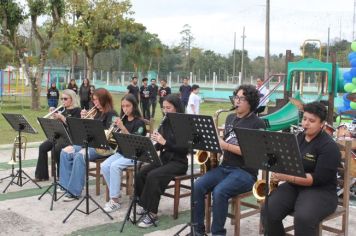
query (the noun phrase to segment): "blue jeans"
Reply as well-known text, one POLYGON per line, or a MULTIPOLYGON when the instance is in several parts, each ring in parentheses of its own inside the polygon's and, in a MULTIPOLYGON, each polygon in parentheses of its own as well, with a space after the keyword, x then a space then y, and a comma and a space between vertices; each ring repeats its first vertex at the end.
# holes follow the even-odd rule
POLYGON ((125 157, 118 153, 115 153, 105 160, 101 165, 101 172, 103 175, 109 189, 110 198, 116 198, 120 197, 120 193, 121 179, 122 171, 126 168, 134 165, 134 161, 130 159, 125 158, 125 157))
MULTIPOLYGON (((86 167, 85 162, 85 155, 81 154, 82 146, 73 145, 74 152, 70 153, 66 152, 62 149, 60 156, 60 183, 67 191, 75 196, 80 196, 81 193, 84 186, 85 180, 86 167)), ((88 148, 89 160, 92 161, 100 157, 102 157, 95 152, 95 148, 88 148)))
POLYGON ((213 235, 226 235, 226 230, 224 227, 228 211, 228 200, 233 196, 250 191, 256 179, 249 173, 237 167, 223 166, 221 165, 216 168, 209 171, 194 183, 194 195, 195 207, 194 220, 197 225, 196 229, 198 233, 205 233, 205 227, 204 223, 205 213, 205 195, 212 191, 213 204, 212 205, 213 218, 211 230, 213 235))

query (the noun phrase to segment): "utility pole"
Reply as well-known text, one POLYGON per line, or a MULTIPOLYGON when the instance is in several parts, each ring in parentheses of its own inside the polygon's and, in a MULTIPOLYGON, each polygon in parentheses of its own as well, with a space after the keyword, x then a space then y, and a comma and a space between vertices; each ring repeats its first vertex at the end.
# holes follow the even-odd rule
POLYGON ((245 27, 243 27, 243 35, 241 36, 242 38, 242 46, 241 61, 241 78, 240 85, 242 81, 243 83, 244 75, 244 44, 246 36, 245 35, 245 27))
MULTIPOLYGON (((270 37, 269 31, 270 29, 270 0, 266 0, 266 16, 265 40, 265 63, 264 78, 266 82, 269 77, 270 65, 270 41, 269 43, 270 37)), ((267 88, 269 88, 269 84, 267 84, 267 88)))
POLYGON ((330 27, 328 27, 328 36, 327 47, 326 58, 326 62, 329 62, 329 53, 330 39, 330 27))
POLYGON ((236 32, 234 32, 234 40, 233 55, 233 69, 232 67, 233 71, 233 78, 232 78, 233 80, 235 76, 236 66, 236 52, 235 54, 236 48, 236 32))
MULTIPOLYGON (((71 64, 71 79, 75 79, 74 72, 75 56, 75 51, 76 50, 72 49, 72 53, 71 64)), ((72 24, 74 28, 75 22, 75 12, 73 12, 72 15, 73 19, 72 24)))

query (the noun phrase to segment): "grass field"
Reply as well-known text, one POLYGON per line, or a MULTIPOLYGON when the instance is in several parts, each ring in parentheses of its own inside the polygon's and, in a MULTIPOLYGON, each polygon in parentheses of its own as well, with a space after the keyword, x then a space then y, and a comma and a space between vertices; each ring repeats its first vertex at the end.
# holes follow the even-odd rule
MULTIPOLYGON (((30 108, 31 101, 31 97, 25 97, 3 96, 1 101, 0 108, 0 113, 11 113, 22 114, 26 117, 29 122, 38 132, 38 134, 23 134, 28 140, 28 142, 41 141, 45 140, 45 136, 38 122, 37 121, 37 117, 42 117, 48 113, 47 101, 45 97, 41 97, 41 110, 35 111, 30 108)), ((7 122, 3 116, 0 116, 0 144, 12 144, 17 134, 11 127, 7 122)), ((218 102, 205 102, 201 104, 201 114, 213 116, 216 111, 220 109, 226 109, 231 107, 231 104, 227 102, 226 103, 218 102)), ((120 112, 120 101, 123 95, 124 94, 113 94, 114 100, 114 105, 116 110, 120 112)), ((155 123, 155 127, 157 127, 162 119, 162 115, 160 111, 159 105, 158 103, 156 108, 155 123)), ((223 123, 227 114, 226 113, 222 113, 219 120, 219 124, 223 123)))

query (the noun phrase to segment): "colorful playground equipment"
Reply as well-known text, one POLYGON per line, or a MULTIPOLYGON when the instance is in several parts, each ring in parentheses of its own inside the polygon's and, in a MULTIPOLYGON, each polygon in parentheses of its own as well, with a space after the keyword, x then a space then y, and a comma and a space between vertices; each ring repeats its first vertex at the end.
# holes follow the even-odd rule
POLYGON ((20 73, 20 71, 15 68, 11 67, 9 67, 5 69, 7 70, 0 70, 0 96, 8 96, 23 95, 25 90, 25 82, 24 73, 20 73))

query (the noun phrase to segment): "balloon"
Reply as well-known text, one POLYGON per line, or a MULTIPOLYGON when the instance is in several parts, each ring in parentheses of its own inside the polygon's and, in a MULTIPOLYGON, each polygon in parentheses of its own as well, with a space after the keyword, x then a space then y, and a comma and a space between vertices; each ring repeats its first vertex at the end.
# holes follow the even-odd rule
POLYGON ((356 110, 356 102, 351 102, 350 105, 351 109, 356 110))
POLYGON ((356 58, 355 58, 351 60, 350 63, 351 67, 356 67, 356 58))
POLYGON ((356 68, 351 68, 350 73, 352 77, 356 77, 356 68))
MULTIPOLYGON (((336 119, 336 124, 339 125, 340 123, 340 116, 337 116, 336 119)), ((340 111, 340 113, 341 113, 341 112, 340 111)))
POLYGON ((346 83, 348 84, 344 85, 344 90, 349 93, 353 91, 355 88, 356 90, 356 86, 355 85, 351 83, 346 83))
POLYGON ((356 93, 356 89, 355 88, 352 92, 352 93, 356 93))
POLYGON ((352 60, 356 58, 356 52, 352 52, 348 54, 348 59, 351 63, 352 60))
POLYGON ((355 84, 356 84, 356 77, 353 77, 352 79, 352 83, 355 84))
POLYGON ((346 81, 350 80, 351 82, 352 77, 350 71, 348 71, 344 73, 343 76, 344 80, 348 80, 346 81))
POLYGON ((356 52, 356 41, 355 41, 351 43, 351 47, 352 51, 356 52))

